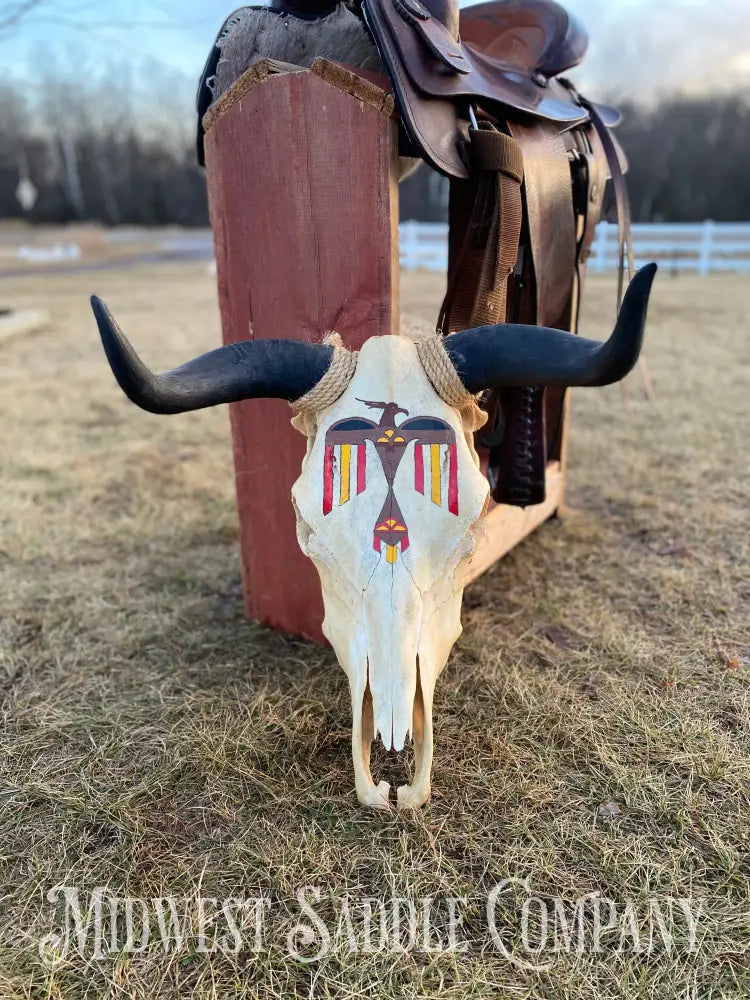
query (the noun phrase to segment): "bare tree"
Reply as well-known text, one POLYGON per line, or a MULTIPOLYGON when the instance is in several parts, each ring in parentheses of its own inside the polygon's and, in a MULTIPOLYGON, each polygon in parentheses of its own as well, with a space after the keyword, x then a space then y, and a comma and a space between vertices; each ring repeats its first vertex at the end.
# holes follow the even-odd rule
POLYGON ((9 33, 17 27, 27 15, 35 9, 43 4, 46 0, 3 0, 0 3, 0 37, 5 34, 9 33))

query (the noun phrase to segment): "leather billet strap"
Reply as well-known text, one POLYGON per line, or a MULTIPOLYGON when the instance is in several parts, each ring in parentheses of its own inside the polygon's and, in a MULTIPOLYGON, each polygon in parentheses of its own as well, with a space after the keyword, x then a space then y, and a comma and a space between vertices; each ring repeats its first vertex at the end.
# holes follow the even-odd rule
POLYGON ((508 128, 523 150, 525 179, 523 191, 536 289, 536 315, 532 321, 543 326, 567 329, 567 312, 575 270, 576 252, 575 218, 573 210, 570 162, 563 135, 556 125, 542 121, 528 122, 508 121, 508 128))
MULTIPOLYGON (((618 264, 617 312, 618 316, 623 301, 625 268, 627 263, 628 281, 632 281, 635 273, 635 265, 632 234, 632 219, 630 202, 624 172, 623 161, 627 170, 627 162, 620 146, 601 116, 597 107, 581 98, 581 104, 589 110, 591 121, 604 149, 614 190, 618 222, 619 257, 618 264)), ((641 355, 639 359, 639 367, 646 395, 650 402, 654 402, 656 397, 645 357, 641 355)))
POLYGON ((582 284, 599 222, 601 217, 608 176, 608 160, 600 136, 592 123, 585 130, 585 138, 588 148, 584 154, 586 163, 586 190, 584 194, 585 202, 580 207, 584 220, 584 226, 580 241, 578 256, 578 282, 582 284))
POLYGON ((613 184, 617 211, 619 252, 618 271, 617 313, 623 301, 625 265, 627 261, 628 280, 632 280, 635 270, 632 243, 631 214, 630 202, 617 144, 611 132, 602 119, 596 107, 581 97, 581 105, 588 110, 595 130, 604 150, 613 184))
POLYGON ((444 334, 480 326, 506 322, 508 279, 516 263, 523 215, 521 189, 524 169, 522 148, 512 137, 501 132, 490 123, 484 121, 469 131, 468 157, 473 167, 471 180, 456 182, 463 186, 462 201, 466 209, 470 207, 465 220, 451 219, 463 234, 463 245, 454 253, 446 295, 441 310, 437 328, 444 334))

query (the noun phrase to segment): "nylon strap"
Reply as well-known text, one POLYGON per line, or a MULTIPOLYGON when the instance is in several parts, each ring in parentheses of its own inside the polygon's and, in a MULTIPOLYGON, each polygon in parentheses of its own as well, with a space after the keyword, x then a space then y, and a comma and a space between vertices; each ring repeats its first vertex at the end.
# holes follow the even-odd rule
POLYGON ((516 262, 522 222, 521 184, 523 179, 523 155, 520 145, 510 136, 500 132, 488 122, 482 121, 476 129, 470 129, 468 153, 473 163, 476 180, 462 182, 472 205, 469 212, 462 246, 454 254, 448 286, 438 322, 438 330, 444 334, 475 327, 506 322, 507 282, 516 262))

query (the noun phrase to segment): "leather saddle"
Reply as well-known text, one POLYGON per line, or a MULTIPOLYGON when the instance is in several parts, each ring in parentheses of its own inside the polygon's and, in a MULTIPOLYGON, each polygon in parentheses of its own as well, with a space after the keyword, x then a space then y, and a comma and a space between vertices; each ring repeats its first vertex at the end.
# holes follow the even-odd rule
MULTIPOLYGON (((554 0, 493 0, 459 11, 459 0, 346 0, 345 5, 325 0, 275 0, 268 13, 300 22, 324 19, 343 12, 374 42, 400 111, 399 153, 408 157, 419 156, 450 179, 448 286, 437 326, 442 333, 511 321, 575 330, 587 260, 601 213, 606 183, 612 177, 620 222, 621 291, 625 245, 630 251, 629 214, 622 153, 610 130, 621 121, 617 110, 585 100, 561 74, 581 63, 589 42, 582 25, 554 0)), ((528 387, 508 390, 486 403, 492 419, 479 439, 495 501, 525 507, 544 500, 547 462, 561 457, 565 392, 528 387)), ((214 100, 213 85, 233 15, 224 25, 206 65, 198 92, 199 158, 203 163, 203 116, 214 100)), ((343 52, 332 57, 343 64, 356 65, 343 52)))
MULTIPOLYGON (((589 114, 558 74, 579 64, 587 51, 588 39, 584 28, 554 0, 493 0, 459 12, 457 0, 364 0, 364 15, 391 78, 407 132, 430 165, 452 177, 469 177, 471 169, 460 153, 473 110, 480 105, 504 118, 510 115, 548 120, 564 130, 589 121, 589 114)), ((612 109, 600 109, 607 125, 616 125, 620 115, 612 109)))
MULTIPOLYGON (((559 74, 580 64, 586 53, 589 39, 583 26, 555 0, 494 0, 459 11, 459 0, 352 0, 346 5, 362 18, 374 40, 394 91, 407 141, 402 144, 404 154, 423 158, 434 168, 450 177, 467 178, 472 170, 462 153, 474 110, 481 106, 501 119, 509 116, 549 121, 563 131, 590 121, 590 114, 559 74)), ((329 16, 337 7, 328 0, 276 0, 267 10, 282 16, 311 21, 329 16)), ((203 117, 213 100, 210 84, 221 54, 219 42, 231 18, 224 24, 204 70, 198 90, 198 158, 203 165, 203 117)), ((619 111, 602 105, 593 105, 604 124, 611 128, 620 123, 619 111)))

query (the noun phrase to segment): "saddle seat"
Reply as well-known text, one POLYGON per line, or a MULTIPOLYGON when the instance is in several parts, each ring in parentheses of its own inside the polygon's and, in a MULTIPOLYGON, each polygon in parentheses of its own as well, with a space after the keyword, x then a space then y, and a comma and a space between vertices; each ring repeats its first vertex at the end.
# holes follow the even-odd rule
MULTIPOLYGON (((470 173, 460 154, 460 131, 471 118, 471 109, 482 108, 495 118, 526 117, 554 122, 562 132, 591 119, 574 90, 556 75, 580 63, 587 51, 588 37, 580 23, 554 0, 494 0, 459 11, 459 0, 363 0, 363 13, 391 80, 408 136, 431 165, 448 176, 467 177, 470 173)), ((617 125, 618 112, 601 109, 607 125, 617 125)))
POLYGON ((461 41, 503 69, 514 68, 521 72, 536 73, 549 79, 580 64, 588 50, 588 35, 581 23, 554 0, 502 0, 482 4, 467 8, 461 12, 459 24, 461 41))

